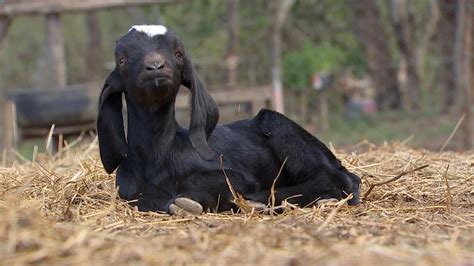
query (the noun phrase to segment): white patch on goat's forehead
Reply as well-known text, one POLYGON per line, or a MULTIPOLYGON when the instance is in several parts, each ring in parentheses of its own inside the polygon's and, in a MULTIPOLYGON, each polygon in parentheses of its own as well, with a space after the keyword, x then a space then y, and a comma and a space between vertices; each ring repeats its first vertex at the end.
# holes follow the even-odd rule
POLYGON ((167 32, 167 28, 165 26, 161 25, 134 25, 129 29, 129 33, 133 28, 134 30, 142 32, 146 34, 150 37, 153 37, 157 35, 163 35, 167 32))

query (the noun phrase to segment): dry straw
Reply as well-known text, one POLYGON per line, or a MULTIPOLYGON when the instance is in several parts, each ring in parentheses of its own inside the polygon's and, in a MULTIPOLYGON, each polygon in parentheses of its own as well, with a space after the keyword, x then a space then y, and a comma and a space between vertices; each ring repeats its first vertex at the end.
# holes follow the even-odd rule
POLYGON ((98 158, 97 140, 79 146, 79 141, 63 148, 60 157, 37 153, 33 162, 23 158, 12 167, 0 168, 0 260, 4 265, 29 263, 58 264, 108 264, 112 263, 177 264, 203 263, 208 264, 320 264, 366 265, 387 263, 392 264, 422 264, 455 265, 472 264, 474 260, 474 217, 472 197, 474 193, 474 154, 449 152, 437 153, 407 147, 397 143, 378 147, 365 141, 356 147, 360 152, 350 154, 337 150, 337 155, 348 169, 360 175, 363 179, 362 194, 366 196, 359 207, 347 207, 346 200, 322 203, 309 208, 299 208, 288 203, 270 208, 283 208, 283 214, 260 214, 234 191, 237 204, 242 207, 242 212, 218 214, 212 213, 196 216, 169 216, 165 214, 139 212, 117 196, 113 177, 105 173, 98 158))

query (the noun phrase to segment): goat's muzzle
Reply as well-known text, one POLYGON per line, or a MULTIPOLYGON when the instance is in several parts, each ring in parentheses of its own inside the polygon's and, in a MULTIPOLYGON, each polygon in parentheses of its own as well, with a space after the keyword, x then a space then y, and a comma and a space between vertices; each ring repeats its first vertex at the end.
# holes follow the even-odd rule
POLYGON ((145 71, 151 74, 159 74, 165 67, 165 65, 166 61, 164 57, 158 53, 154 52, 152 52, 145 55, 143 63, 144 65, 145 71))
POLYGON ((352 193, 352 197, 349 201, 348 199, 348 205, 353 206, 359 205, 360 203, 360 195, 359 191, 355 191, 352 193))

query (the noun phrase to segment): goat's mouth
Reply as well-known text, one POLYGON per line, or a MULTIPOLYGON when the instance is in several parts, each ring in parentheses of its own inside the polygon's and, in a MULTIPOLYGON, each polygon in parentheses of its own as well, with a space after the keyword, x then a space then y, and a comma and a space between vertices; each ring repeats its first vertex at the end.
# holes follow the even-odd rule
POLYGON ((348 205, 352 206, 356 206, 360 204, 360 199, 359 192, 353 192, 352 194, 352 198, 348 200, 348 205))
POLYGON ((143 84, 144 86, 143 87, 152 89, 153 88, 157 88, 170 87, 171 84, 172 86, 172 81, 171 77, 165 76, 154 76, 156 77, 151 77, 144 80, 143 84))

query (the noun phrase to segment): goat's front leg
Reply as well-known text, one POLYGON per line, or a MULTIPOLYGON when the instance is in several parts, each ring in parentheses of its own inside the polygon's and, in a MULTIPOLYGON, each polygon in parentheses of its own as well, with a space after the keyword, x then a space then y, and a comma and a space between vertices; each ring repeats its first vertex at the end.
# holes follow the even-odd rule
POLYGON ((171 213, 170 206, 173 203, 176 196, 176 184, 175 179, 169 178, 156 185, 148 182, 145 182, 143 189, 138 198, 137 204, 139 211, 155 211, 167 213, 171 213))
POLYGON ((175 196, 177 187, 175 179, 169 178, 157 184, 153 183, 144 179, 144 175, 139 166, 131 161, 124 161, 117 171, 116 176, 116 184, 120 198, 128 201, 133 206, 137 206, 140 211, 150 211, 169 212, 169 205, 172 203, 175 196))
MULTIPOLYGON (((200 172, 187 177, 179 182, 178 193, 174 203, 170 207, 171 212, 178 212, 182 210, 193 213, 198 214, 204 211, 216 211, 218 212, 225 211, 236 208, 235 204, 232 201, 233 197, 225 176, 222 170, 213 170, 215 171, 200 172)), ((256 183, 253 183, 242 175, 231 170, 227 170, 226 174, 234 190, 240 194, 243 194, 256 187, 256 183)))
POLYGON ((139 195, 141 194, 144 183, 143 174, 139 171, 137 167, 131 167, 131 164, 126 161, 117 169, 116 176, 116 185, 120 198, 124 199, 129 201, 138 199, 139 195))

